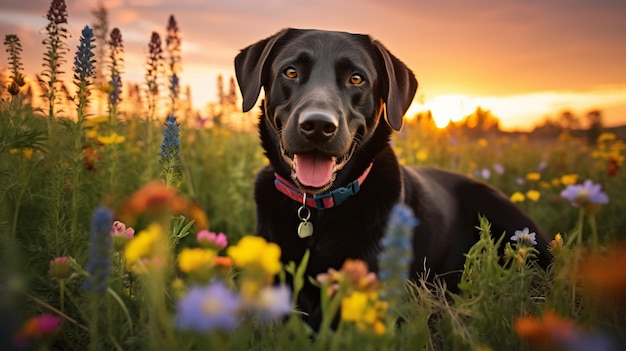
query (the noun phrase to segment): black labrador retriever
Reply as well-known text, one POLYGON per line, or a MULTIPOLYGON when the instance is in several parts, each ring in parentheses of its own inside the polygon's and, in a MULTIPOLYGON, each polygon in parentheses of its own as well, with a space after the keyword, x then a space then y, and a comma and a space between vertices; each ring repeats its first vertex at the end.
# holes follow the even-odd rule
MULTIPOLYGON (((457 286, 465 259, 464 255, 479 238, 476 228, 481 213, 491 222, 492 233, 497 236, 527 227, 537 234, 540 266, 547 267, 552 258, 547 250, 548 240, 537 225, 504 195, 491 187, 461 175, 438 169, 402 167, 399 163, 389 143, 392 130, 399 130, 418 86, 412 71, 378 42, 365 35, 331 31, 285 29, 242 50, 235 59, 236 74, 243 98, 243 111, 249 111, 255 105, 262 87, 266 91, 258 126, 262 144, 270 163, 258 173, 255 186, 257 217, 256 233, 279 245, 282 250, 282 262, 300 262, 306 249, 311 250, 307 274, 313 277, 332 268, 339 268, 347 258, 364 260, 372 271, 376 271, 381 239, 392 207, 400 201, 411 207, 421 224, 414 229, 411 276, 414 280, 428 268, 433 278, 439 276, 453 291, 457 286)), ((309 315, 309 323, 319 323, 319 289, 308 283, 301 293, 298 307, 309 315)))

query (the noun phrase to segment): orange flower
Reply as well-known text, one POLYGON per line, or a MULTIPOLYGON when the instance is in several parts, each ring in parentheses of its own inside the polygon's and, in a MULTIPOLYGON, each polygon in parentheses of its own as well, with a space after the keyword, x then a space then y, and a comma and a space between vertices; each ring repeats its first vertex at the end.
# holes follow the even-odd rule
POLYGON ((162 181, 150 181, 138 190, 133 193, 130 198, 122 206, 119 212, 121 217, 124 217, 123 222, 133 225, 139 215, 146 213, 154 214, 173 213, 182 213, 187 207, 187 201, 172 188, 167 186, 162 181))
POLYGON ((583 260, 578 273, 578 277, 583 289, 588 293, 608 305, 613 306, 616 304, 626 304, 626 269, 626 242, 615 245, 607 252, 590 256, 583 260))
POLYGON ((550 349, 556 348, 562 338, 568 338, 573 334, 575 326, 572 320, 563 318, 550 311, 546 311, 541 318, 530 316, 520 317, 514 320, 514 328, 516 333, 519 337, 535 347, 550 349))
POLYGON ((369 271, 365 262, 358 259, 347 259, 344 263, 340 271, 330 268, 327 273, 317 274, 316 280, 323 284, 330 284, 330 288, 329 295, 333 295, 337 288, 336 284, 346 283, 350 290, 355 290, 367 292, 377 291, 380 286, 380 284, 375 273, 369 271))
POLYGON ((224 277, 227 276, 231 269, 233 265, 233 261, 231 257, 227 256, 216 256, 213 260, 212 264, 220 276, 224 277))

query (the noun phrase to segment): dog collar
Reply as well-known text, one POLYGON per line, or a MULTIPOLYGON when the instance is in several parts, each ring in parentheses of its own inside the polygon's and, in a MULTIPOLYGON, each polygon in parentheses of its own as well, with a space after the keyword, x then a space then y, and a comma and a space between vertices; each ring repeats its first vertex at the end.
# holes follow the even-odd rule
POLYGON ((370 171, 373 164, 371 163, 359 178, 350 183, 346 187, 341 187, 331 191, 320 193, 315 193, 308 191, 304 191, 297 187, 296 185, 275 173, 275 179, 274 183, 277 190, 297 202, 302 204, 304 198, 307 206, 321 210, 327 209, 341 204, 347 199, 360 191, 360 185, 364 182, 370 171))

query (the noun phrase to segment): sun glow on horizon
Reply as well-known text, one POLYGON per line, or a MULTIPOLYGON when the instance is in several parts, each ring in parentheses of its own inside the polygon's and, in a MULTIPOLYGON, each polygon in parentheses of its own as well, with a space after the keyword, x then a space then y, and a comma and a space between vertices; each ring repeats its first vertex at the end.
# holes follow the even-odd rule
POLYGON ((451 95, 443 95, 437 96, 433 99, 429 100, 422 104, 415 102, 412 104, 406 114, 411 118, 420 112, 430 111, 433 117, 435 124, 438 128, 445 128, 451 122, 457 122, 461 120, 466 116, 472 113, 477 107, 472 99, 466 96, 457 94, 451 95))
POLYGON ((417 113, 430 111, 438 128, 445 128, 451 121, 456 122, 471 114, 479 107, 490 112, 499 119, 501 128, 508 130, 530 130, 548 116, 557 118, 563 111, 569 111, 581 117, 592 110, 611 111, 611 115, 606 114, 605 125, 616 125, 626 123, 626 85, 617 85, 597 88, 592 90, 583 92, 561 91, 547 91, 497 97, 496 96, 472 97, 456 94, 439 95, 423 103, 414 101, 407 112, 407 118, 413 118, 417 113))

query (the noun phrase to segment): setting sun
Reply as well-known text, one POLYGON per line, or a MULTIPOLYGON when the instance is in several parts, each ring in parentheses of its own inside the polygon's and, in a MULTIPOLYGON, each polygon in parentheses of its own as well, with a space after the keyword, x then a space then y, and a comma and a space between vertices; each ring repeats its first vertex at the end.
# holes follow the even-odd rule
POLYGON ((431 100, 425 102, 424 104, 414 103, 409 110, 408 115, 412 116, 416 113, 428 111, 431 112, 436 125, 439 128, 444 128, 451 122, 449 121, 457 122, 461 120, 466 116, 472 113, 478 105, 471 99, 465 96, 456 94, 458 95, 440 95, 431 100))

